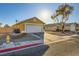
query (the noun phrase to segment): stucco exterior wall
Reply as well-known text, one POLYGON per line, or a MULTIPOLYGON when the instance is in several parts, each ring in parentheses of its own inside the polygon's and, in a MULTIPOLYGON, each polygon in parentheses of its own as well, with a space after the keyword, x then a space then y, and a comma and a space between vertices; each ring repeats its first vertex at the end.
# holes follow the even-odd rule
POLYGON ((37 18, 33 18, 31 19, 30 19, 17 23, 12 26, 13 29, 17 29, 16 28, 20 29, 20 31, 24 31, 25 29, 25 24, 32 24, 30 25, 34 24, 42 26, 45 24, 37 18))

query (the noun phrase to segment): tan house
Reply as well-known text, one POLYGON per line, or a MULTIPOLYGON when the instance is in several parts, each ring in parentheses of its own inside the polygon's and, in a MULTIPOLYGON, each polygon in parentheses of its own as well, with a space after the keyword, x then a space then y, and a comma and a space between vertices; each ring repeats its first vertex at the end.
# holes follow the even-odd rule
POLYGON ((13 25, 12 26, 13 29, 20 29, 21 32, 32 33, 40 32, 44 32, 44 24, 46 24, 39 19, 35 17, 32 18, 28 19, 27 19, 17 23, 13 25))

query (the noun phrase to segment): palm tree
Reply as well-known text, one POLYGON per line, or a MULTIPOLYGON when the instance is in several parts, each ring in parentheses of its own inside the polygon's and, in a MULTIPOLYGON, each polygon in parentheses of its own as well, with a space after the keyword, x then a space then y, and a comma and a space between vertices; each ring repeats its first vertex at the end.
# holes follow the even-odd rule
POLYGON ((60 5, 56 11, 55 15, 52 17, 57 18, 59 16, 63 17, 62 18, 60 24, 61 22, 62 28, 62 32, 64 32, 64 25, 67 20, 68 20, 69 16, 72 12, 73 10, 73 6, 71 6, 67 4, 63 4, 61 5, 60 5))

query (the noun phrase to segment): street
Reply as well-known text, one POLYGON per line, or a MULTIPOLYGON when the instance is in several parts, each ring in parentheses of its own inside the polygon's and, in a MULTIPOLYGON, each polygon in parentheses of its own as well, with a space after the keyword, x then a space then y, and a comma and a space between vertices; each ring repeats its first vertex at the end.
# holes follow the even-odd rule
POLYGON ((79 42, 75 40, 71 39, 70 40, 64 41, 59 42, 55 43, 48 44, 49 48, 48 49, 45 53, 44 55, 47 56, 73 56, 71 55, 75 56, 79 55, 79 42))
POLYGON ((60 35, 57 35, 53 34, 45 33, 45 35, 44 35, 46 39, 44 39, 44 44, 41 45, 28 48, 23 48, 25 49, 18 50, 15 52, 13 52, 5 54, 3 55, 10 56, 8 55, 13 56, 79 56, 79 35, 62 35, 64 36, 60 35))
POLYGON ((44 55, 51 56, 65 56, 63 55, 67 56, 70 55, 68 56, 75 55, 79 55, 79 35, 75 35, 69 34, 65 35, 61 35, 61 33, 57 34, 59 33, 51 34, 46 33, 45 36, 47 39, 45 42, 49 47, 47 51, 46 51, 44 55))

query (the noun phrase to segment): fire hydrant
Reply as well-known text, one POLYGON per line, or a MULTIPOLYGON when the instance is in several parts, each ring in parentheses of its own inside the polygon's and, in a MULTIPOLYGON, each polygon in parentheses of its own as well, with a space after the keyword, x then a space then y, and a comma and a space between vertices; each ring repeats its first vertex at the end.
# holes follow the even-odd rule
POLYGON ((7 35, 6 38, 6 43, 9 44, 10 42, 10 38, 11 40, 10 35, 7 35))

